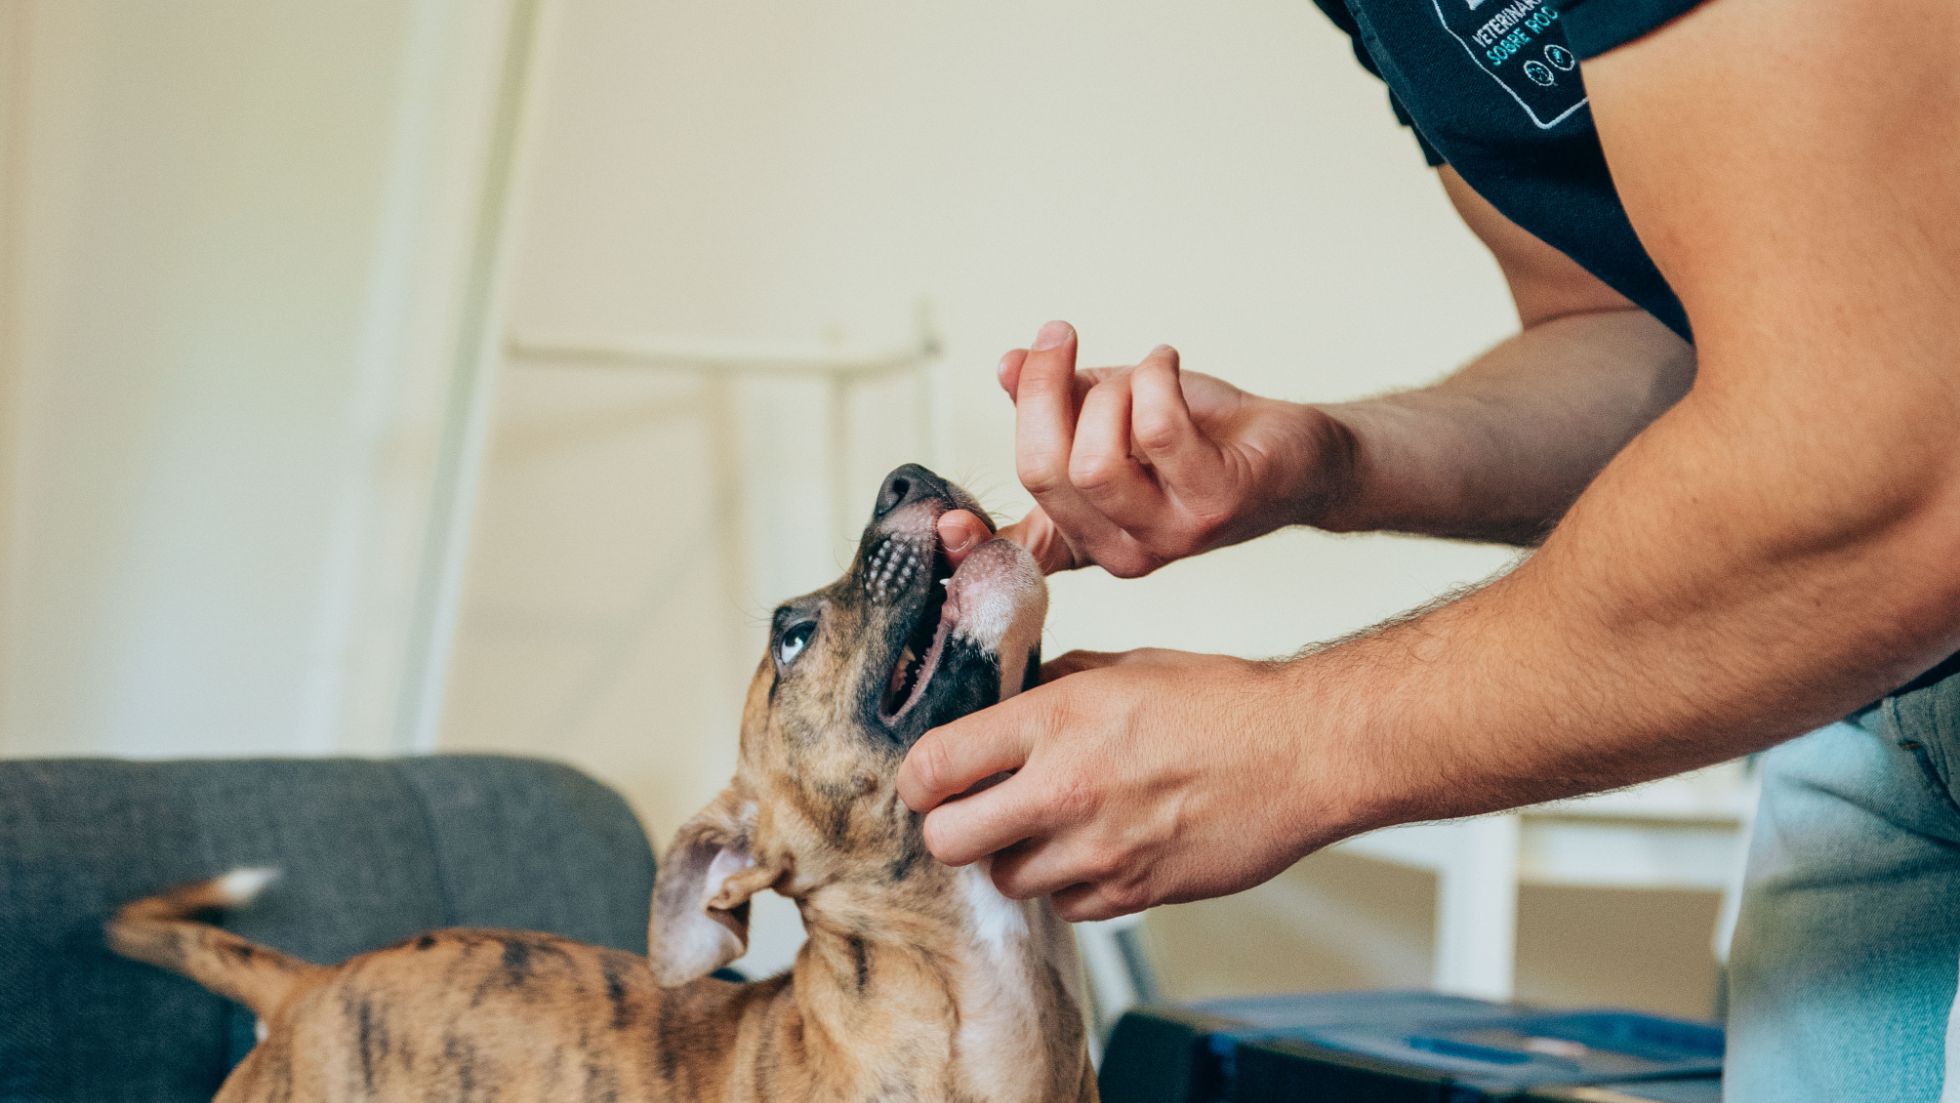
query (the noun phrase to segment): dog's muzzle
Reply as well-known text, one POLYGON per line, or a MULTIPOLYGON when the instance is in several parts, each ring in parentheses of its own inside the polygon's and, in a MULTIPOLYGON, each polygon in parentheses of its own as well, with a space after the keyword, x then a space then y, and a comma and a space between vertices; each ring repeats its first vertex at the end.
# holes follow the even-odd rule
POLYGON ((885 481, 860 548, 858 579, 873 616, 883 619, 888 656, 875 670, 886 671, 870 709, 876 726, 907 745, 930 727, 992 703, 1019 689, 1027 668, 1025 652, 1002 661, 1003 649, 1034 647, 1045 608, 1045 588, 1033 561, 1020 546, 998 539, 985 542, 954 570, 937 534, 937 521, 951 509, 967 509, 986 517, 966 494, 917 464, 896 469, 885 481), (1028 640, 1016 640, 1018 627, 1028 640), (1012 685, 1002 684, 1011 672, 1012 685))

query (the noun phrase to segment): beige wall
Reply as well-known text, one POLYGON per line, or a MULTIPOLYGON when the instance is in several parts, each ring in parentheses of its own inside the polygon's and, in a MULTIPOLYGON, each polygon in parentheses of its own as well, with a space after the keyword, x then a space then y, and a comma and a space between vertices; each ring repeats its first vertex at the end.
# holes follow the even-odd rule
MULTIPOLYGON (((1074 320, 1092 361, 1132 360, 1160 341, 1179 345, 1189 366, 1283 397, 1341 398, 1430 380, 1505 334, 1514 322, 1493 265, 1469 237, 1345 42, 1308 2, 928 5, 888 2, 664 4, 577 0, 560 9, 509 318, 518 337, 737 339, 882 348, 910 338, 914 304, 926 299, 945 344, 936 374, 949 414, 942 438, 928 439, 900 386, 860 403, 849 461, 864 507, 885 468, 930 457, 1004 513, 1026 507, 1010 466, 1011 410, 992 384, 995 359, 1051 316, 1074 320)), ((822 393, 810 384, 743 383, 720 415, 706 388, 617 369, 529 364, 506 367, 449 695, 446 747, 552 748, 622 781, 660 836, 709 796, 731 769, 739 695, 761 646, 760 615, 781 598, 829 580, 846 551, 826 528, 822 393), (733 470, 715 467, 733 439, 733 470)), ((1085 574, 1057 579, 1047 648, 1170 645, 1266 656, 1357 628, 1503 565, 1499 551, 1416 541, 1292 534, 1173 567, 1138 583, 1085 574)), ((1429 966, 1430 881, 1332 856, 1242 899, 1167 911, 1152 926, 1175 989, 1184 992, 1423 982, 1429 966)), ((1706 1006, 1708 903, 1662 941, 1606 926, 1602 948, 1640 965, 1595 979, 1588 995, 1691 1010, 1706 1006)), ((1526 989, 1587 989, 1582 960, 1597 931, 1560 925, 1590 913, 1532 899, 1526 920, 1551 957, 1525 947, 1526 989)), ((757 965, 780 962, 795 938, 777 910, 763 922, 757 965)))
POLYGON ((8 326, 0 333, 0 504, 5 571, 0 583, 0 753, 222 754, 385 750, 391 746, 440 430, 459 345, 459 290, 470 258, 491 94, 498 79, 507 5, 469 0, 303 4, 4 0, 6 245, 8 326))

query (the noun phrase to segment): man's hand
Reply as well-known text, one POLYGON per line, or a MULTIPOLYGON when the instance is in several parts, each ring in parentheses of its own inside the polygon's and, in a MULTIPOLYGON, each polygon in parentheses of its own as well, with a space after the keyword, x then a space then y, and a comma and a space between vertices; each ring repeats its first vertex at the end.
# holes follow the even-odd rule
POLYGON ((1240 891, 1275 875, 1323 839, 1308 839, 1271 796, 1298 790, 1308 779, 1301 760, 1309 750, 1278 716, 1290 693, 1283 666, 1209 655, 1145 649, 1118 655, 1073 652, 1044 667, 1044 685, 927 734, 908 755, 898 777, 898 792, 911 808, 923 813, 926 845, 940 861, 961 866, 993 854, 992 877, 1003 894, 1024 899, 1052 894, 1058 913, 1071 921, 1105 918, 1160 904, 1240 891), (1004 770, 1013 776, 971 795, 952 799, 1004 770))
POLYGON ((1142 576, 1171 561, 1264 534, 1287 524, 1313 521, 1346 482, 1352 447, 1343 425, 1315 407, 1257 397, 1209 376, 1181 372, 1177 351, 1162 345, 1134 367, 1076 370, 1077 334, 1063 321, 1044 325, 1030 349, 1009 352, 998 368, 1001 386, 1015 402, 1017 474, 1039 504, 1025 519, 1002 532, 1028 548, 1046 573, 1095 564, 1120 577, 1142 576))

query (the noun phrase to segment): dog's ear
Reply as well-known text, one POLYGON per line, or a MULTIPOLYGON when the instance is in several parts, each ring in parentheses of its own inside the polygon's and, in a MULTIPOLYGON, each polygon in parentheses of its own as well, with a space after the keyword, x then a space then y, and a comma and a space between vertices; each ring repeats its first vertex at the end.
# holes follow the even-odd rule
POLYGON ((669 988, 704 976, 740 956, 747 947, 750 897, 776 880, 779 871, 758 864, 752 849, 756 806, 728 788, 680 828, 661 863, 656 878, 649 938, 649 953, 657 983, 669 988))

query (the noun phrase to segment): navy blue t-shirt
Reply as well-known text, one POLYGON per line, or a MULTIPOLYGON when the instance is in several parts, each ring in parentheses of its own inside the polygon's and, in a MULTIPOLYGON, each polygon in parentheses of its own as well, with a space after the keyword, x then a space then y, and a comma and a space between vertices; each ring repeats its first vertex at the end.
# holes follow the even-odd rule
POLYGON ((1512 221, 1553 246, 1686 338, 1690 336, 1685 311, 1637 239, 1614 187, 1591 118, 1579 62, 1656 28, 1702 0, 1314 0, 1351 37, 1358 60, 1386 83, 1395 115, 1412 128, 1431 165, 1449 164, 1482 196, 1512 221))

